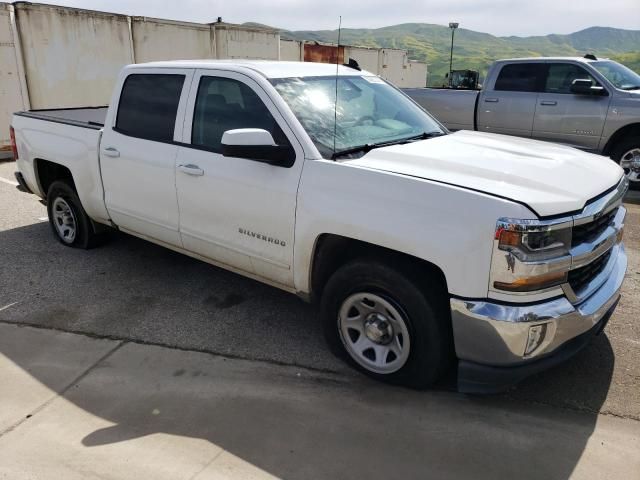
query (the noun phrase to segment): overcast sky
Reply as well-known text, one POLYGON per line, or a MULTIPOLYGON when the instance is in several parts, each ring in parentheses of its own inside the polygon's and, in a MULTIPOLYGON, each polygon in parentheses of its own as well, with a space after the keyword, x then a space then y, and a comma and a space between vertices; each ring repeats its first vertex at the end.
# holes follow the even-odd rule
POLYGON ((449 0, 443 1, 407 0, 147 0, 41 0, 42 2, 135 15, 208 23, 213 21, 220 15, 224 21, 234 23, 257 22, 289 30, 337 29, 339 15, 343 16, 343 27, 362 28, 373 28, 407 22, 421 22, 447 25, 451 21, 458 21, 461 27, 497 35, 543 35, 551 33, 570 33, 592 26, 606 26, 630 29, 640 29, 640 0, 449 0))

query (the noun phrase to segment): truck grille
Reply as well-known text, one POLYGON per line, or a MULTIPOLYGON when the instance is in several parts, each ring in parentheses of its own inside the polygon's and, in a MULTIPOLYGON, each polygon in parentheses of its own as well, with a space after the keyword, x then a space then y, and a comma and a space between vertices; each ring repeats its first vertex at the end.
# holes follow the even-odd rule
POLYGON ((577 293, 584 287, 596 276, 604 269, 611 255, 612 250, 608 251, 589 264, 571 271, 568 274, 568 281, 573 291, 577 293))
POLYGON ((573 227, 572 240, 572 247, 588 241, 602 233, 613 221, 618 209, 616 208, 591 222, 581 225, 573 227))

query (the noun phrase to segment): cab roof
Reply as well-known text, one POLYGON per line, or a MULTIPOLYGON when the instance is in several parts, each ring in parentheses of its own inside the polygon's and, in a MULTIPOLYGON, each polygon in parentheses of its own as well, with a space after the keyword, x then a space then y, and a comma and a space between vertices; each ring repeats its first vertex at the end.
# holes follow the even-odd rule
POLYGON ((501 59, 496 61, 496 63, 511 62, 534 62, 557 61, 572 61, 584 63, 590 63, 594 61, 609 60, 608 58, 599 58, 599 57, 595 60, 590 58, 573 56, 575 57, 564 56, 566 57, 556 56, 558 57, 525 57, 521 58, 501 59))
POLYGON ((280 78, 322 76, 335 76, 336 72, 340 76, 375 76, 373 74, 364 70, 360 71, 347 66, 331 64, 326 63, 258 60, 235 59, 221 60, 205 59, 201 60, 182 60, 153 62, 130 65, 129 69, 144 68, 178 68, 234 70, 244 68, 252 70, 267 78, 280 78))

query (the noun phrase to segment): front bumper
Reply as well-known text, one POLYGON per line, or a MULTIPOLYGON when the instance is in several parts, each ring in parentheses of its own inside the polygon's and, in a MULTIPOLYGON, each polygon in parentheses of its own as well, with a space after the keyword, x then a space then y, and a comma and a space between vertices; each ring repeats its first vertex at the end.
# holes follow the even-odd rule
POLYGON ((456 354, 459 359, 458 390, 468 393, 487 393, 500 391, 518 382, 527 376, 564 360, 576 352, 587 343, 590 337, 601 330, 615 308, 620 297, 620 291, 627 267, 627 258, 622 242, 613 248, 610 263, 602 274, 607 276, 605 282, 587 298, 577 305, 572 304, 567 298, 562 297, 536 304, 504 304, 451 298, 452 322, 456 354), (535 349, 525 355, 531 327, 545 325, 545 334, 535 349))

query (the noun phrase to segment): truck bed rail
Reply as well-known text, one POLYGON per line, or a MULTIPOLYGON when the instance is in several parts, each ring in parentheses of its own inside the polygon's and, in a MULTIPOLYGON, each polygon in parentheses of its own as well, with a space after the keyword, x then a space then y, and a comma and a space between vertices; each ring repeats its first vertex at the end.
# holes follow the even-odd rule
POLYGON ((106 117, 108 107, 103 106, 97 107, 68 108, 60 109, 47 109, 16 112, 15 115, 33 118, 40 120, 66 124, 84 128, 99 130, 104 127, 104 121, 106 117))

